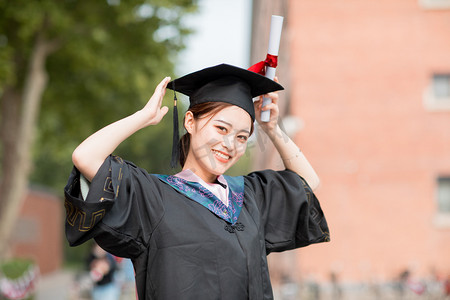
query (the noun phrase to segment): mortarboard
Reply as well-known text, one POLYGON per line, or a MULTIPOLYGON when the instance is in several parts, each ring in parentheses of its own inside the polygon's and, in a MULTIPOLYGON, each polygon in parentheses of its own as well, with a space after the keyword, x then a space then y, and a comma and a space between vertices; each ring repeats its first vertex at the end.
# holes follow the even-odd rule
POLYGON ((257 73, 227 64, 221 64, 191 73, 169 82, 167 88, 174 90, 174 107, 173 120, 174 130, 171 167, 176 166, 178 159, 178 144, 179 140, 178 125, 177 101, 175 92, 179 92, 189 97, 191 107, 197 104, 208 102, 223 102, 232 104, 242 108, 250 115, 253 122, 255 119, 255 113, 253 103, 253 98, 271 92, 284 89, 280 84, 257 73))

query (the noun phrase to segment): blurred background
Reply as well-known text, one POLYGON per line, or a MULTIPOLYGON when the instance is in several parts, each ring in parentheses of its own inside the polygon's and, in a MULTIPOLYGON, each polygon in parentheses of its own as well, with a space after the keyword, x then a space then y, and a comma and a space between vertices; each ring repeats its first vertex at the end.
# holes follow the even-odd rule
MULTIPOLYGON (((64 197, 62 191, 72 167, 71 152, 81 141, 96 130, 141 108, 152 94, 155 86, 165 76, 178 76, 209 66, 225 62, 245 68, 266 58, 271 14, 282 15, 284 19, 277 74, 286 89, 280 93, 281 124, 306 155, 322 179, 317 194, 326 215, 331 232, 331 242, 268 256, 275 299, 449 299, 450 289, 450 0, 348 0, 344 1, 282 0, 158 0, 50 1, 0 0, 0 299, 88 299, 92 284, 86 262, 95 244, 69 248, 64 236, 64 197)), ((171 143, 171 117, 157 126, 140 131, 121 145, 116 153, 153 173, 175 173, 169 167, 171 143)), ((283 169, 282 162, 266 138, 257 130, 246 155, 228 174, 237 175, 264 168, 283 169)), ((135 299, 127 260, 113 259, 123 299, 135 299)), ((168 91, 163 104, 171 106, 173 94, 168 91)))

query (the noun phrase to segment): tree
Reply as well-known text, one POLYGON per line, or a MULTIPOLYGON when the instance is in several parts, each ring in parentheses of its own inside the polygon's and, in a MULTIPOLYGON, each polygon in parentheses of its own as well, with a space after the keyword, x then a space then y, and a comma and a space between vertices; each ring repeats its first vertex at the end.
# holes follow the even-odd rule
POLYGON ((81 140, 96 129, 135 110, 150 97, 154 87, 161 78, 172 73, 175 53, 183 47, 183 38, 189 31, 181 25, 181 17, 186 13, 195 11, 195 0, 160 0, 156 1, 134 0, 83 1, 71 0, 62 1, 50 0, 33 1, 21 0, 0 0, 0 111, 1 115, 0 132, 1 136, 0 219, 0 258, 5 256, 5 247, 25 194, 32 165, 32 148, 36 135, 38 147, 34 148, 34 155, 39 163, 33 172, 40 181, 59 182, 61 167, 70 165, 70 153, 81 140))

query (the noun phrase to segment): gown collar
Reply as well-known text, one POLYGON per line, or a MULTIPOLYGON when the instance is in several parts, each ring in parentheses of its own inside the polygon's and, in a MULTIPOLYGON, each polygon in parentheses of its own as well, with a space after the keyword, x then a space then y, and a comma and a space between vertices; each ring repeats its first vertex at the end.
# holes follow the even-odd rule
POLYGON ((243 205, 244 193, 244 180, 243 176, 233 177, 224 175, 223 178, 226 183, 228 190, 228 201, 229 205, 227 206, 211 191, 200 183, 196 181, 189 181, 184 178, 186 176, 179 177, 175 175, 163 175, 155 174, 159 179, 169 185, 182 194, 206 208, 219 217, 231 224, 235 224, 237 221, 243 205))
MULTIPOLYGON (((188 180, 186 181, 198 182, 205 186, 210 185, 212 185, 207 183, 196 174, 192 171, 190 169, 186 169, 174 175, 176 176, 183 179, 188 180)), ((224 176, 220 174, 217 178, 217 182, 222 186, 228 188, 227 182, 224 176)))
POLYGON ((209 183, 205 182, 202 178, 189 169, 187 169, 175 174, 175 176, 190 182, 196 182, 200 184, 209 190, 227 206, 229 205, 228 197, 229 193, 229 190, 227 182, 223 175, 218 176, 215 183, 209 183))

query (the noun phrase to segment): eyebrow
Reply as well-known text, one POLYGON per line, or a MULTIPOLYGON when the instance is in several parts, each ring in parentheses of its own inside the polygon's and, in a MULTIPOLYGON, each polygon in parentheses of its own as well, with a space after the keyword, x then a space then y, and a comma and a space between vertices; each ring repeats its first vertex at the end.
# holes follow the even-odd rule
MULTIPOLYGON (((230 123, 223 120, 217 119, 215 120, 213 121, 215 121, 223 123, 229 126, 229 127, 233 127, 234 126, 230 123)), ((241 129, 243 130, 239 130, 238 132, 245 132, 249 134, 250 134, 250 131, 245 129, 241 129)))

